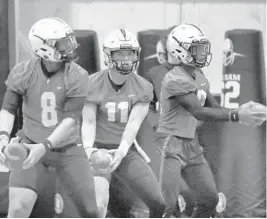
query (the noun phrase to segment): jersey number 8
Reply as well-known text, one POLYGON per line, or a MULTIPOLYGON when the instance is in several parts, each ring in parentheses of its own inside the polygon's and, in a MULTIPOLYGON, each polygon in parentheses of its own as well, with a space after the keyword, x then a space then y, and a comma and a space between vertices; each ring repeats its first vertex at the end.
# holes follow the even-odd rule
POLYGON ((52 92, 44 92, 41 97, 42 116, 42 122, 45 127, 49 127, 54 126, 58 123, 58 118, 56 108, 56 97, 54 93, 52 92))

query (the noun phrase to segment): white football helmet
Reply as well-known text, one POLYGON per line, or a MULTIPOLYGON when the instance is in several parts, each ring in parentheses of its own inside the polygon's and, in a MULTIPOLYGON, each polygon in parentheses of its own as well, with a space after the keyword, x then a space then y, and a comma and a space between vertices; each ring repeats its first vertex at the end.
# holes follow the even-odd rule
POLYGON ((74 31, 64 21, 60 19, 55 17, 45 18, 38 21, 33 25, 29 32, 29 36, 28 37, 32 48, 34 53, 38 56, 43 58, 49 61, 56 62, 69 61, 73 60, 77 58, 75 51, 78 47, 78 44, 75 37, 74 31))
POLYGON ((137 39, 135 35, 132 34, 132 33, 125 29, 116 29, 110 33, 106 38, 104 41, 103 48, 105 59, 105 64, 111 69, 113 69, 124 75, 133 72, 138 68, 140 57, 141 48, 140 47, 137 39), (112 57, 112 53, 116 51, 121 51, 123 50, 130 50, 134 51, 135 55, 135 57, 131 60, 127 60, 115 61, 112 57))
POLYGON ((167 51, 170 56, 183 63, 187 65, 195 66, 201 68, 209 65, 211 61, 212 55, 210 51, 211 47, 211 44, 207 37, 204 34, 201 29, 196 26, 192 24, 181 24, 174 28, 168 36, 166 45, 167 51))

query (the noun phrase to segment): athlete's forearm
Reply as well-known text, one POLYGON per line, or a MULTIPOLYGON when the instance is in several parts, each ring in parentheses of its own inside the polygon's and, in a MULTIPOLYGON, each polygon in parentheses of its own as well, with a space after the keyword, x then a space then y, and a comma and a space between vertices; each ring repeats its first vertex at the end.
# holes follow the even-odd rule
POLYGON ((76 123, 74 119, 70 118, 65 118, 57 127, 53 132, 47 139, 51 142, 53 148, 63 147, 66 145, 61 145, 60 142, 68 138, 70 131, 75 125, 76 127, 76 123))
POLYGON ((125 155, 134 142, 134 141, 136 138, 138 132, 148 112, 149 108, 149 103, 139 103, 133 108, 129 118, 129 120, 125 128, 125 130, 122 136, 121 142, 119 147, 118 149, 123 151, 125 155))
POLYGON ((118 149, 121 150, 125 151, 125 153, 127 153, 130 147, 131 147, 135 140, 141 124, 140 125, 137 123, 128 123, 126 127, 121 140, 120 145, 118 149))
POLYGON ((226 108, 217 108, 203 107, 193 112, 194 117, 198 119, 198 120, 205 121, 229 121, 230 119, 230 115, 231 110, 226 108))
MULTIPOLYGON (((202 107, 196 95, 192 93, 190 93, 185 95, 181 95, 176 97, 180 104, 197 119, 201 121, 238 121, 238 113, 235 111, 225 108, 221 107, 217 108, 209 107, 202 107)), ((211 100, 213 99, 211 95, 209 93, 208 95, 208 99, 211 100)), ((217 101, 210 101, 214 103, 217 101)))
POLYGON ((83 122, 81 129, 82 139, 83 145, 85 149, 93 147, 96 135, 96 123, 95 121, 93 122, 83 122))
POLYGON ((15 116, 11 113, 4 109, 3 108, 0 112, 0 131, 6 132, 10 135, 12 131, 14 124, 15 116))

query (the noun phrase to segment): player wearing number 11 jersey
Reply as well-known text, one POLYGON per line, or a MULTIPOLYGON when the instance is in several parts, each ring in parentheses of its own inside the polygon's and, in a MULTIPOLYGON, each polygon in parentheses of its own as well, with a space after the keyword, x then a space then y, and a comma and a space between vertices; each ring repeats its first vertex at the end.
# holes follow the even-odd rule
MULTIPOLYGON (((16 141, 22 142, 29 149, 29 154, 21 169, 12 169, 10 174, 9 187, 9 204, 8 217, 29 217, 38 195, 39 191, 41 191, 45 182, 43 178, 47 171, 47 166, 54 166, 63 185, 67 188, 71 197, 76 205, 81 217, 98 217, 98 212, 96 202, 93 175, 86 155, 83 147, 78 147, 78 143, 81 143, 79 132, 80 127, 79 123, 82 111, 88 90, 88 73, 72 61, 76 57, 75 51, 78 46, 72 29, 63 21, 57 18, 46 18, 36 22, 31 29, 29 33, 29 38, 33 51, 36 56, 30 60, 19 64, 13 68, 6 82, 7 88, 3 105, 0 115, 0 150, 2 151, 3 147, 8 146, 9 136, 13 126, 14 120, 18 106, 19 97, 23 96, 23 128, 17 135, 16 141)), ((5 163, 5 156, 0 151, 0 159, 1 163, 5 163)))
MULTIPOLYGON (((150 217, 161 217, 164 210, 164 201, 160 191, 160 188, 152 171, 146 162, 139 154, 133 145, 138 131, 148 112, 149 104, 153 97, 153 88, 151 84, 143 78, 135 73, 140 57, 140 47, 135 35, 124 29, 116 29, 108 35, 104 43, 104 49, 105 59, 108 69, 99 72, 89 77, 89 91, 83 114, 83 122, 82 129, 83 143, 89 158, 94 151, 91 147, 108 149, 114 156, 113 160, 108 171, 115 175, 132 189, 134 193, 140 197, 147 205, 150 210, 150 217)), ((99 209, 103 209, 101 216, 104 218, 108 200, 108 183, 104 178, 98 177, 96 184, 97 194, 105 189, 106 193, 97 196, 98 202, 99 209)))

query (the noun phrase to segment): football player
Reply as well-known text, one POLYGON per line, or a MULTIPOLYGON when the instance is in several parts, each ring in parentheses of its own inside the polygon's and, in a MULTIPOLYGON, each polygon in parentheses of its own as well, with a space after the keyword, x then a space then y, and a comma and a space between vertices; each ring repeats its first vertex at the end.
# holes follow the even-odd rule
POLYGON ((48 166, 54 166, 58 176, 75 203, 81 217, 98 217, 98 211, 96 203, 93 175, 84 148, 78 145, 81 141, 79 133, 80 127, 79 123, 88 91, 88 73, 73 61, 76 57, 75 51, 78 46, 73 30, 62 20, 54 17, 41 19, 34 24, 29 32, 29 41, 36 56, 29 60, 18 64, 12 69, 6 82, 7 87, 0 116, 0 160, 3 165, 6 159, 2 152, 4 147, 8 145, 18 105, 19 96, 23 96, 23 128, 18 134, 16 140, 22 142, 30 152, 21 169, 11 169, 9 183, 9 202, 8 217, 14 218, 18 217, 22 218, 29 217, 37 198, 39 192, 44 184, 44 175, 48 166))
MULTIPOLYGON (((117 177, 113 175, 110 184, 110 194, 109 211, 113 216, 118 217, 135 217, 139 216, 146 217, 147 213, 147 208, 145 204, 129 189, 127 185, 120 181, 117 177)), ((158 120, 157 116, 156 107, 159 97, 160 91, 162 79, 163 79, 165 75, 169 70, 164 71, 161 65, 152 68, 156 70, 151 70, 148 75, 148 81, 153 85, 154 91, 154 101, 151 102, 150 110, 147 116, 147 120, 152 127, 155 127, 158 120), (151 73, 153 74, 151 77, 151 73), (157 86, 157 88, 154 87, 157 86)), ((157 59, 159 63, 165 65, 167 53, 165 47, 165 36, 161 39, 160 39, 156 45, 157 59)), ((150 145, 153 147, 155 145, 150 145)), ((153 165, 152 168, 153 171, 153 165)))
MULTIPOLYGON (((147 119, 152 128, 155 132, 153 136, 153 141, 155 141, 155 145, 153 145, 157 151, 158 157, 158 161, 156 165, 152 168, 157 178, 160 179, 159 175, 160 173, 160 160, 163 143, 162 142, 167 135, 163 133, 157 133, 156 130, 158 125, 159 111, 159 106, 161 89, 161 85, 163 80, 165 76, 174 66, 178 64, 176 60, 174 62, 172 58, 168 58, 169 54, 167 53, 166 44, 168 34, 177 26, 173 26, 167 30, 166 34, 161 38, 159 42, 162 47, 158 47, 159 43, 157 45, 157 55, 160 65, 151 68, 148 74, 148 81, 153 85, 154 89, 154 98, 150 105, 150 110, 147 119)), ((181 191, 185 197, 187 201, 186 209, 188 212, 190 207, 191 208, 194 202, 193 197, 192 199, 191 193, 188 189, 188 187, 182 178, 180 185, 181 191)), ((177 201, 175 213, 174 217, 181 217, 180 213, 178 201, 179 196, 177 196, 177 201)), ((198 127, 202 125, 199 120, 198 127)), ((195 135, 198 135, 197 131, 195 135)))
MULTIPOLYGON (((105 62, 108 68, 89 77, 89 91, 86 103, 83 112, 83 116, 82 133, 84 146, 89 159, 96 150, 100 148, 105 148, 115 155, 108 171, 114 174, 130 187, 146 204, 150 211, 150 217, 161 217, 164 211, 165 205, 160 189, 159 185, 152 171, 148 165, 133 146, 138 131, 148 112, 149 104, 153 97, 153 88, 151 84, 139 75, 135 73, 139 63, 140 53, 140 47, 136 37, 126 29, 116 29, 109 34, 104 42, 103 49, 105 57, 105 62)), ((103 185, 95 189, 102 190, 107 190, 108 183, 104 183, 102 178, 101 182, 95 182, 96 186, 103 185)), ((107 201, 108 197, 102 199, 103 206, 99 201, 98 205, 100 209, 106 209, 107 201)), ((100 215, 105 217, 105 210, 104 213, 100 215)))
POLYGON ((195 133, 198 120, 205 121, 221 121, 238 122, 248 125, 259 125, 263 123, 263 114, 250 111, 251 102, 244 104, 236 110, 231 110, 226 108, 220 107, 209 91, 209 82, 202 73, 200 69, 210 64, 211 59, 210 42, 201 29, 196 26, 189 24, 182 24, 173 29, 167 39, 167 51, 172 62, 176 61, 178 65, 173 67, 166 75, 163 80, 161 90, 160 111, 158 132, 166 134, 163 147, 163 157, 161 178, 163 195, 165 199, 167 207, 165 216, 167 217, 173 214, 179 192, 179 187, 182 175, 191 190, 196 201, 196 205, 193 212, 192 217, 210 217, 213 213, 216 207, 218 200, 218 195, 212 173, 202 153, 203 150, 195 137, 195 133))
MULTIPOLYGON (((147 213, 147 208, 145 204, 130 190, 129 190, 127 185, 120 181, 117 177, 113 175, 110 184, 110 196, 109 209, 113 216, 118 217, 135 217, 139 216, 146 217, 147 213)), ((154 67, 150 70, 147 78, 149 82, 153 85, 154 98, 151 102, 150 110, 147 116, 147 120, 154 130, 158 120, 158 116, 156 110, 160 96, 161 83, 166 73, 171 69, 171 65, 166 62, 166 58, 167 54, 165 46, 165 41, 167 34, 160 39, 156 45, 157 59, 161 65, 154 67)), ((152 148, 156 145, 151 145, 152 148)), ((158 136, 160 134, 154 133, 158 136)), ((167 31, 169 33, 171 29, 167 31)), ((152 170, 156 173, 153 169, 152 165, 152 170)), ((155 169, 158 170, 158 168, 155 169)))

